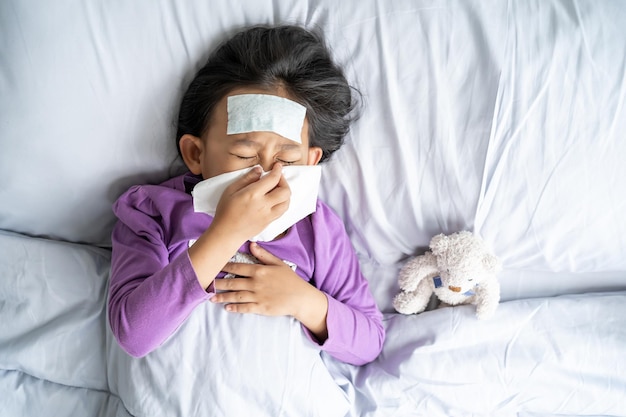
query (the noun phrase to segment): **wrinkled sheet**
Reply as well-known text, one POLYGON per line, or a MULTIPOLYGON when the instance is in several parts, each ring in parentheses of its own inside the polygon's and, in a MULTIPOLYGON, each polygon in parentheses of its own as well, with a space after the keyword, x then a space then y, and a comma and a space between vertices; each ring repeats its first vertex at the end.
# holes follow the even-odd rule
MULTIPOLYGON (((61 415, 126 416, 157 405, 156 396, 165 389, 156 372, 174 364, 158 357, 127 365, 107 333, 105 301, 113 201, 132 184, 158 182, 180 171, 173 139, 177 105, 184 87, 211 49, 241 26, 271 23, 297 23, 322 30, 349 79, 363 95, 363 112, 341 148, 323 168, 320 196, 342 217, 378 304, 385 313, 388 338, 381 358, 361 369, 324 359, 345 397, 352 401, 352 416, 473 415, 626 415, 624 374, 626 278, 626 140, 626 7, 622 1, 526 0, 372 0, 336 2, 331 0, 212 1, 142 0, 132 2, 59 0, 54 2, 9 0, 0 2, 0 231, 0 268, 0 415, 61 415), (502 304, 492 321, 477 322, 470 307, 445 309, 408 317, 393 314, 391 300, 397 292, 396 273, 408 257, 424 252, 432 236, 464 229, 476 230, 502 260, 502 304)), ((174 413, 194 407, 196 383, 178 386, 167 404, 174 413)), ((180 345, 195 347, 199 333, 191 331, 197 319, 181 332, 180 345)), ((321 370, 315 357, 297 347, 315 371, 321 370)))
POLYGON ((567 415, 620 416, 626 414, 626 292, 555 297, 507 302, 500 306, 495 320, 481 321, 474 318, 474 308, 470 306, 440 309, 413 316, 388 315, 385 322, 388 335, 383 353, 376 361, 362 368, 351 367, 328 360, 330 370, 344 377, 339 379, 355 404, 350 415, 374 417, 395 416, 508 415, 567 415))
POLYGON ((336 384, 321 359, 319 350, 306 337, 299 322, 291 318, 233 314, 225 311, 222 305, 216 305, 207 302, 196 308, 185 322, 163 345, 143 358, 131 358, 118 346, 109 332, 107 367, 111 392, 119 397, 130 414, 137 417, 149 417, 157 415, 210 417, 227 416, 245 416, 266 417, 285 416, 320 417, 344 417, 349 408, 348 396, 336 384))
POLYGON ((110 394, 107 380, 105 303, 111 252, 84 245, 72 244, 32 238, 0 231, 0 415, 7 416, 126 416, 125 409, 117 398, 110 394))
POLYGON ((273 322, 270 318, 251 316, 234 324, 219 307, 210 304, 197 309, 193 315, 161 349, 141 360, 129 359, 103 329, 107 252, 83 246, 0 233, 0 250, 11 258, 1 258, 0 277, 17 277, 15 286, 3 279, 0 291, 3 301, 0 328, 0 404, 13 415, 55 415, 138 416, 167 411, 167 415, 230 415, 243 406, 257 415, 278 415, 276 404, 290 416, 295 410, 308 410, 299 415, 340 415, 351 402, 350 416, 474 415, 531 415, 623 415, 626 408, 626 292, 595 293, 503 302, 493 320, 478 321, 473 306, 440 309, 413 316, 385 315, 387 338, 381 357, 365 367, 345 365, 324 356, 324 363, 301 333, 299 326, 288 320, 273 322), (212 402, 217 397, 225 404, 219 408, 212 402), (281 392, 290 393, 280 401, 276 401, 281 392), (48 292, 37 288, 45 281, 48 292), (209 333, 221 343, 211 343, 209 333))

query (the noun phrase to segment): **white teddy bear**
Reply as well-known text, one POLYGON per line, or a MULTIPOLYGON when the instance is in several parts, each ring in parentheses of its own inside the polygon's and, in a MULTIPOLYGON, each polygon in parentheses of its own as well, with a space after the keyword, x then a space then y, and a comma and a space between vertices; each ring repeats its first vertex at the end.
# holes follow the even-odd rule
POLYGON ((461 231, 448 236, 441 234, 433 237, 430 243, 430 251, 409 260, 400 271, 398 280, 401 291, 393 300, 393 305, 398 312, 404 314, 414 314, 424 311, 433 293, 444 303, 449 305, 470 304, 476 305, 476 314, 479 319, 484 319, 493 315, 500 300, 500 286, 496 275, 501 269, 499 259, 490 253, 482 239, 467 231, 461 231))

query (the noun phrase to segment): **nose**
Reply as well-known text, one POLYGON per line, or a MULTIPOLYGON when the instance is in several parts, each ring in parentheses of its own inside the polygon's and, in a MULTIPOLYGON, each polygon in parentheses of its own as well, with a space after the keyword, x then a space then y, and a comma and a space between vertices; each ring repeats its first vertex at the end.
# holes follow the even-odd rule
POLYGON ((272 168, 275 162, 276 161, 271 161, 271 162, 264 163, 266 162, 261 162, 260 164, 265 172, 267 172, 271 171, 272 168))
POLYGON ((460 287, 450 286, 448 287, 451 291, 456 292, 460 292, 461 290, 461 288, 460 287))
POLYGON ((259 163, 265 172, 270 172, 277 161, 276 160, 273 156, 260 156, 259 161, 259 163))

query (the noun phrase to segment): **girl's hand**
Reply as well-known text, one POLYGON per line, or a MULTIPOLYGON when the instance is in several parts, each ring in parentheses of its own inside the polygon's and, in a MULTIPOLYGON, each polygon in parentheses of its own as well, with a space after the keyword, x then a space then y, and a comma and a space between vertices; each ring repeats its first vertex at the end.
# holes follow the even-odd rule
POLYGON ((226 188, 218 204, 214 218, 210 226, 189 249, 188 253, 194 270, 201 286, 206 289, 225 264, 241 245, 255 235, 261 232, 270 223, 282 215, 288 209, 291 193, 289 187, 282 174, 282 168, 280 164, 275 164, 270 172, 261 178, 261 169, 254 169, 226 188))
POLYGON ((214 283, 216 290, 229 291, 217 294, 210 299, 215 303, 226 303, 227 311, 242 313, 252 313, 271 316, 292 316, 298 320, 314 334, 321 344, 327 339, 326 317, 328 309, 328 302, 326 296, 319 290, 302 279, 287 265, 281 260, 255 243, 251 243, 250 247, 252 254, 263 264, 252 264, 230 263, 223 268, 224 272, 232 273, 245 278, 218 279, 214 283))
POLYGON ((215 230, 220 230, 228 235, 236 237, 242 243, 261 232, 273 221, 285 213, 289 206, 291 192, 282 172, 282 164, 276 163, 267 175, 261 177, 262 170, 258 167, 250 171, 240 179, 226 188, 218 204, 211 228, 215 230))

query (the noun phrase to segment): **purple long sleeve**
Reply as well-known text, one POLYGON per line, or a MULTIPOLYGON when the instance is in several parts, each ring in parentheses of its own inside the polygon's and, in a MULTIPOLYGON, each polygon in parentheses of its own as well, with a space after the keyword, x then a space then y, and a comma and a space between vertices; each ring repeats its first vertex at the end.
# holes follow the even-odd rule
POLYGON ((370 362, 376 358, 381 351, 385 335, 382 323, 382 315, 377 307, 369 289, 368 283, 362 275, 356 255, 340 218, 325 205, 318 205, 318 209, 312 219, 313 228, 315 232, 314 252, 315 256, 315 267, 314 278, 316 287, 328 295, 329 307, 327 318, 328 338, 321 348, 335 358, 351 364, 360 365, 370 362))
MULTIPOLYGON (((190 180, 190 176, 181 176, 168 181, 159 186, 145 186, 133 187, 116 202, 113 209, 119 220, 112 235, 113 247, 111 279, 109 294, 109 319, 112 331, 122 348, 133 356, 142 356, 159 347, 185 320, 194 308, 211 296, 199 284, 187 253, 189 242, 198 238, 209 226, 212 218, 202 213, 194 213, 191 197, 185 188, 185 179, 190 180)), ((293 226, 283 238, 261 245, 277 256, 296 265, 296 273, 325 293, 329 303, 327 321, 329 338, 319 347, 339 360, 358 365, 371 361, 381 352, 384 335, 382 315, 376 306, 342 223, 332 210, 319 201, 316 213, 293 226)), ((317 343, 312 335, 304 329, 311 342, 317 343)), ((247 252, 249 248, 247 244, 240 249, 247 252)))
POLYGON ((210 295, 200 286, 190 261, 185 247, 180 245, 177 251, 166 245, 164 237, 168 234, 160 220, 160 214, 152 202, 150 190, 145 187, 137 187, 130 190, 117 202, 114 208, 119 220, 114 229, 112 236, 113 247, 111 277, 109 292, 109 320, 112 331, 122 348, 134 356, 143 356, 161 345, 182 323, 198 304, 208 299, 210 295))

